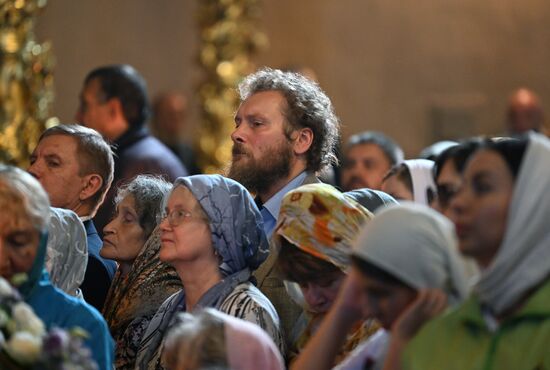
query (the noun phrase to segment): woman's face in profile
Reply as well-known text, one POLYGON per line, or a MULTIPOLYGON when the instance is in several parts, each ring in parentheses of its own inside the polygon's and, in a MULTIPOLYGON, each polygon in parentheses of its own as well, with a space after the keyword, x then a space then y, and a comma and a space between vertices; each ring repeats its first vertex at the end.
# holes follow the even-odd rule
POLYGON ((392 325, 402 313, 415 299, 417 295, 416 291, 404 285, 399 285, 381 281, 364 274, 358 269, 356 269, 356 276, 358 276, 359 295, 358 299, 363 309, 364 317, 375 317, 386 330, 391 330, 392 325))
POLYGON ((335 300, 346 275, 343 272, 338 274, 332 274, 323 279, 320 279, 316 281, 306 282, 300 283, 299 285, 305 300, 308 305, 308 308, 311 312, 323 314, 327 313, 335 300))
POLYGON ((36 257, 40 240, 40 235, 38 230, 33 226, 22 205, 12 205, 0 204, 3 210, 0 214, 0 275, 9 281, 15 274, 22 273, 26 273, 30 271, 36 257))
POLYGON ((468 162, 464 172, 464 181, 459 191, 451 202, 452 211, 461 252, 476 259, 481 266, 488 266, 497 253, 503 239, 506 230, 509 207, 514 187, 514 178, 505 161, 496 151, 482 149, 475 153, 468 162))
POLYGON ((145 233, 140 224, 140 217, 136 209, 134 195, 127 195, 117 206, 115 216, 108 225, 105 226, 104 233, 103 246, 100 253, 102 257, 112 259, 120 263, 131 263, 135 260, 146 241, 145 233))

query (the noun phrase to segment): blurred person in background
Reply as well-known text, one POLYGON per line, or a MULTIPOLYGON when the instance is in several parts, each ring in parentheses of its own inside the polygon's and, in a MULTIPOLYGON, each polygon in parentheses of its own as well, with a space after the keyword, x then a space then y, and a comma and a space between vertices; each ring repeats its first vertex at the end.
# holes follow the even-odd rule
POLYGON ((152 106, 153 114, 150 125, 152 133, 168 147, 180 160, 188 171, 189 175, 199 174, 201 171, 196 162, 196 157, 192 147, 184 141, 182 136, 187 124, 186 120, 188 113, 188 99, 183 93, 172 91, 162 92, 155 96, 152 106))
POLYGON ((403 152, 396 142, 382 133, 373 131, 366 131, 361 133, 351 136, 344 147, 341 171, 341 185, 344 191, 348 191, 363 188, 367 188, 375 190, 381 190, 383 178, 392 167, 402 162, 404 158, 403 152))

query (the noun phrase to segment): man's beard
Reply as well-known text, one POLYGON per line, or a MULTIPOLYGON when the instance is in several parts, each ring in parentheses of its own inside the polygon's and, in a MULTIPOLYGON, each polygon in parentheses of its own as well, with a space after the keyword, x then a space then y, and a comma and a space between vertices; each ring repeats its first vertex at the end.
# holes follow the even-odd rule
POLYGON ((293 153, 292 148, 288 141, 285 141, 280 144, 268 147, 264 153, 260 157, 256 159, 251 156, 250 152, 246 150, 242 144, 238 143, 234 143, 232 151, 234 157, 239 154, 245 156, 240 160, 233 160, 228 171, 227 176, 237 181, 247 188, 250 192, 261 193, 268 191, 271 186, 281 179, 287 177, 290 173, 290 166, 293 153))

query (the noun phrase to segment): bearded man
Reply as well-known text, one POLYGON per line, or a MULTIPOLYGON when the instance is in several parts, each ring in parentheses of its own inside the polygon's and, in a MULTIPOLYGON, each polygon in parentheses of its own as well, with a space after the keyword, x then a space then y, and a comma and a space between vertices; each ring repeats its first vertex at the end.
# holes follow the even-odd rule
POLYGON ((316 174, 326 168, 329 164, 336 163, 335 147, 339 137, 339 123, 333 109, 331 101, 316 83, 299 74, 266 68, 247 77, 238 87, 242 102, 235 116, 235 129, 231 136, 233 143, 233 154, 228 176, 238 181, 254 193, 264 220, 264 228, 269 239, 275 226, 282 198, 289 191, 303 184, 317 182, 316 174))
MULTIPOLYGON (((339 136, 339 122, 334 112, 331 101, 316 83, 299 74, 266 68, 247 77, 238 87, 241 100, 241 104, 235 116, 235 129, 231 136, 233 142, 232 161, 227 175, 238 181, 254 193, 263 218, 266 235, 269 239, 276 225, 282 199, 286 193, 304 184, 318 182, 316 175, 329 165, 336 162, 335 149, 339 136)), ((259 288, 267 295, 279 313, 288 346, 293 342, 291 332, 302 312, 301 308, 292 301, 285 290, 282 277, 274 268, 279 251, 272 248, 268 258, 255 273, 259 288)))

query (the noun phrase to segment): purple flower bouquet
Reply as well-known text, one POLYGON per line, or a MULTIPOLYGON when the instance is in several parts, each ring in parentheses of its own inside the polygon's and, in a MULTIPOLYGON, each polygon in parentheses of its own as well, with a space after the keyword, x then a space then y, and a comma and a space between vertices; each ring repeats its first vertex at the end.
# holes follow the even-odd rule
POLYGON ((0 277, 0 370, 97 370, 97 365, 92 358, 90 350, 83 346, 83 339, 87 336, 86 332, 79 328, 74 328, 68 331, 60 328, 51 328, 48 332, 43 322, 36 316, 31 307, 26 304, 17 291, 4 279, 0 277))

